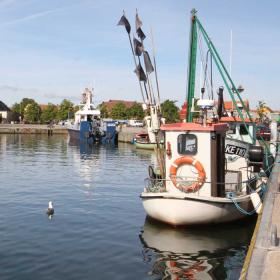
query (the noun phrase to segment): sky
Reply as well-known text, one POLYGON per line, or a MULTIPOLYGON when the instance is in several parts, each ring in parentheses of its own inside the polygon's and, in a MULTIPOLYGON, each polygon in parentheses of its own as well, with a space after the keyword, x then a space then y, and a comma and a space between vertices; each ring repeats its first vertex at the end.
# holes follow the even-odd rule
MULTIPOLYGON (((94 99, 97 104, 110 99, 119 99, 137 101, 142 100, 138 82, 134 71, 135 67, 127 34, 123 26, 116 26, 124 11, 132 27, 132 34, 135 33, 135 13, 136 7, 143 24, 142 28, 147 37, 144 42, 147 49, 152 56, 151 29, 153 34, 161 100, 176 100, 179 108, 186 98, 190 21, 190 11, 194 8, 198 11, 197 15, 216 47, 226 67, 229 68, 230 54, 232 58, 231 71, 233 81, 237 86, 241 84, 245 89, 242 97, 249 100, 251 108, 255 108, 259 100, 263 101, 274 110, 280 110, 280 102, 278 85, 280 69, 280 19, 279 15, 280 1, 224 0, 168 0, 56 0, 45 1, 31 0, 0 0, 0 100, 10 106, 25 97, 32 98, 40 104, 54 103, 59 104, 65 97, 75 104, 79 103, 81 94, 85 87, 94 88, 94 99), (230 36, 232 31, 232 52, 230 36)), ((201 64, 198 60, 197 68, 196 91, 198 96, 201 77, 201 64)), ((214 69, 213 76, 215 91, 221 84, 220 78, 214 69)))

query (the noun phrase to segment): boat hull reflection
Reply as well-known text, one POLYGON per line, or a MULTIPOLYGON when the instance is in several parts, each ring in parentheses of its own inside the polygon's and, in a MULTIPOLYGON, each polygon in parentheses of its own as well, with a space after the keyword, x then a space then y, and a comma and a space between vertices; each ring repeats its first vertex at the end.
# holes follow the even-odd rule
POLYGON ((144 261, 153 263, 149 274, 152 276, 159 276, 163 279, 227 279, 229 275, 237 274, 235 279, 238 278, 245 257, 247 246, 249 243, 254 226, 254 222, 233 224, 226 224, 221 227, 171 228, 170 226, 156 222, 147 218, 144 225, 143 230, 140 235, 140 239, 143 245, 143 251, 144 261))

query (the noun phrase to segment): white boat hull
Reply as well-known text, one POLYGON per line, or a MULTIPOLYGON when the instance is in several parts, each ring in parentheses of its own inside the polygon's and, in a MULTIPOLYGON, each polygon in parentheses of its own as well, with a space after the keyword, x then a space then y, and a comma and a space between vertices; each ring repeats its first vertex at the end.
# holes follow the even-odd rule
MULTIPOLYGON (((148 216, 154 219, 173 225, 187 225, 208 224, 212 224, 236 221, 237 220, 247 217, 247 216, 239 211, 234 203, 231 199, 214 197, 208 198, 189 195, 181 196, 177 196, 163 195, 163 193, 153 194, 142 193, 141 197, 142 199, 144 208, 148 216)), ((236 199, 236 201, 240 207, 246 211, 251 211, 253 208, 249 195, 245 195, 240 198, 236 199)))

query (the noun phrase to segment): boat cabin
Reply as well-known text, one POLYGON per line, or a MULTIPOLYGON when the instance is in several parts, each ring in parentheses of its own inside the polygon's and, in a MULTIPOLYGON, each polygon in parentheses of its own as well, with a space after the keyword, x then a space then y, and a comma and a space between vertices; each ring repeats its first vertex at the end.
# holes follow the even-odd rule
POLYGON ((225 197, 225 189, 224 185, 225 179, 225 159, 224 146, 226 132, 228 128, 227 124, 215 123, 209 125, 205 125, 194 123, 175 123, 173 124, 166 124, 161 126, 161 130, 165 132, 165 142, 166 152, 165 163, 166 185, 166 191, 171 192, 180 193, 184 192, 197 194, 201 196, 225 197))
POLYGON ((232 116, 228 117, 223 117, 218 120, 222 123, 226 123, 229 125, 229 129, 227 132, 227 137, 238 140, 243 141, 247 143, 252 144, 254 145, 256 141, 256 124, 249 119, 245 117, 245 124, 244 123, 240 117, 235 117, 232 116), (249 134, 246 128, 245 125, 246 124, 248 128, 249 132, 249 134), (252 138, 250 136, 251 134, 252 138))

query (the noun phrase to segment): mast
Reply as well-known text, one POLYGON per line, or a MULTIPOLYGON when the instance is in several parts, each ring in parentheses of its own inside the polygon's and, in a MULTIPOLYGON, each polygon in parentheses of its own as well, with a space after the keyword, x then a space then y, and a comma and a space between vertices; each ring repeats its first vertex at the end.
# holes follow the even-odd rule
POLYGON ((196 12, 197 12, 194 8, 191 12, 191 21, 190 40, 189 55, 188 74, 187 95, 187 108, 186 121, 191 123, 193 119, 193 115, 191 111, 193 101, 194 97, 195 85, 196 60, 197 48, 197 35, 196 16, 196 12))

